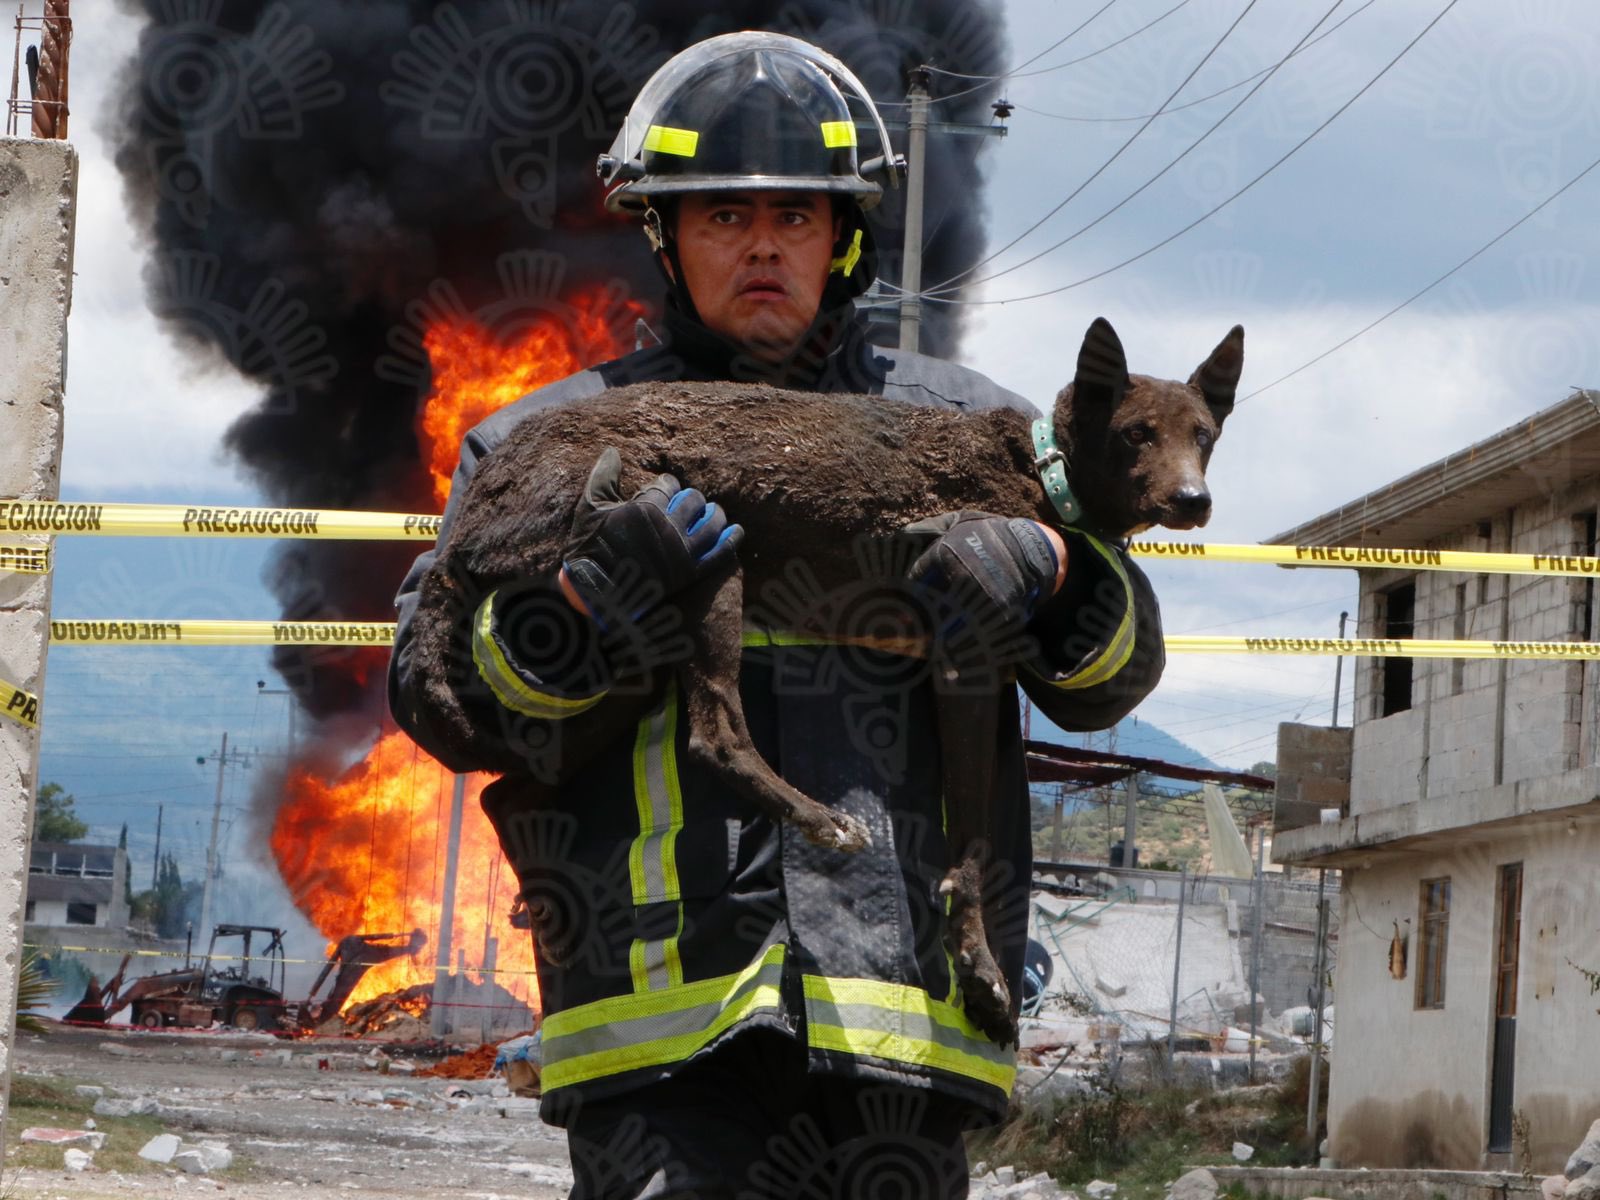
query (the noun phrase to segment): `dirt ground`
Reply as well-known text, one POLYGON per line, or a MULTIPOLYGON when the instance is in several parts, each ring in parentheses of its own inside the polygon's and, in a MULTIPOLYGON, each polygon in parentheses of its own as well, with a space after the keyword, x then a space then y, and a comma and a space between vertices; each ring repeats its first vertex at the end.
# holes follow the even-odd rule
POLYGON ((44 1037, 21 1035, 15 1047, 13 1103, 5 1121, 5 1169, 0 1179, 0 1200, 228 1196, 251 1200, 294 1195, 309 1200, 459 1196, 464 1200, 554 1200, 566 1196, 572 1182, 563 1135, 537 1118, 537 1101, 512 1098, 499 1081, 458 1081, 413 1076, 403 1052, 389 1059, 358 1043, 323 1039, 282 1041, 265 1034, 169 1033, 61 1028, 44 1037), (79 1174, 64 1170, 62 1149, 21 1143, 23 1128, 44 1123, 27 1098, 49 1091, 64 1092, 79 1109, 48 1123, 79 1128, 90 1118, 108 1139, 95 1164, 79 1174), (235 1165, 208 1176, 142 1162, 134 1156, 153 1130, 177 1134, 188 1147, 205 1141, 223 1143, 234 1153, 235 1165), (88 1116, 96 1099, 145 1101, 146 1115, 125 1120, 112 1115, 88 1116), (103 1098, 74 1090, 84 1085, 105 1089, 103 1098), (106 1159, 127 1163, 126 1171, 104 1165, 106 1159))

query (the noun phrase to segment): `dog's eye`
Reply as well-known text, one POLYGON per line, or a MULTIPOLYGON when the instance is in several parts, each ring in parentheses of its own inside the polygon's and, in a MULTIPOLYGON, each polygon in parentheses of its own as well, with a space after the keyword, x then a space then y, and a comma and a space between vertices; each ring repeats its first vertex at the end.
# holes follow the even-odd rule
POLYGON ((1137 425, 1128 428, 1123 431, 1122 435, 1128 443, 1136 446, 1144 444, 1152 439, 1152 430, 1146 425, 1137 425))
POLYGON ((1196 431, 1196 441, 1198 446, 1203 449, 1210 447, 1214 441, 1214 437, 1209 430, 1199 427, 1196 431))

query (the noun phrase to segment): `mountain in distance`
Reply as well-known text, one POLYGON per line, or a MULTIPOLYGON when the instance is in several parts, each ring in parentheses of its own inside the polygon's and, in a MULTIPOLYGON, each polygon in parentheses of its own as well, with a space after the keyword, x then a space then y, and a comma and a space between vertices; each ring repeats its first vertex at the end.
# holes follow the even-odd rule
MULTIPOLYGON (((1123 720, 1115 728, 1115 754, 1155 759, 1201 769, 1219 769, 1217 765, 1192 747, 1135 714, 1123 720)), ((1034 706, 1031 718, 1031 735, 1033 739, 1073 747, 1089 746, 1100 751, 1111 749, 1110 735, 1105 731, 1088 734, 1064 732, 1034 706)))

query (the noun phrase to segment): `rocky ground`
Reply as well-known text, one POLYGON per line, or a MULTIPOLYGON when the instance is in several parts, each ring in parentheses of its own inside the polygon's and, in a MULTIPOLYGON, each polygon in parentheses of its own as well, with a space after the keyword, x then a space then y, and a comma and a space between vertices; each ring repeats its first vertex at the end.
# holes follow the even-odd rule
POLYGON ((21 1036, 16 1047, 13 1105, 7 1118, 4 1173, 0 1180, 0 1200, 120 1197, 282 1197, 287 1189, 305 1200, 460 1196, 465 1200, 553 1200, 566 1195, 571 1183, 563 1137, 537 1119, 537 1101, 514 1098, 500 1081, 429 1079, 410 1073, 418 1064, 335 1040, 280 1041, 264 1034, 164 1033, 56 1028, 47 1037, 21 1036), (78 1128, 91 1121, 106 1138, 89 1165, 77 1173, 64 1168, 67 1146, 22 1142, 24 1129, 45 1124, 78 1128), (146 1162, 136 1153, 162 1132, 178 1135, 179 1151, 225 1145, 234 1159, 228 1167, 194 1175, 180 1165, 146 1162), (50 1096, 68 1097, 52 1112, 50 1096))

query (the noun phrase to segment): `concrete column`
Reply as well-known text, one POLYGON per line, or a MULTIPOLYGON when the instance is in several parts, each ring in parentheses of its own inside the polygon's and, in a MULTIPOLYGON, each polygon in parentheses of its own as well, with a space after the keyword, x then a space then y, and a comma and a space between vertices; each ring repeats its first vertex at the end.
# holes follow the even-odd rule
MULTIPOLYGON (((0 501, 54 499, 58 497, 68 314, 70 306, 78 157, 71 146, 60 141, 0 138, 0 501)), ((0 715, 0 1121, 8 1107, 18 980, 39 747, 38 730, 0 715)), ((38 696, 43 689, 52 577, 45 575, 0 573, 0 680, 38 696)), ((0 544, 22 544, 28 540, 0 530, 0 544)), ((0 1123, 0 1152, 5 1130, 0 1123)))

